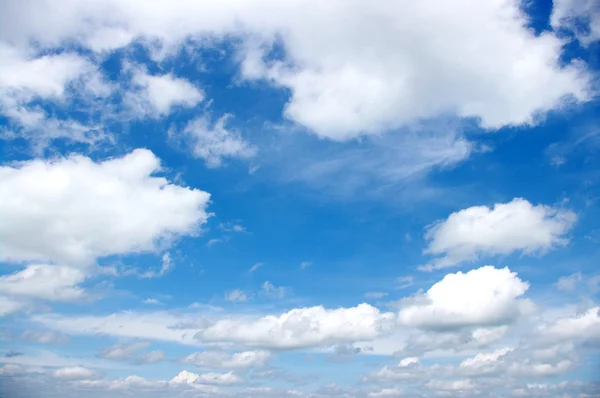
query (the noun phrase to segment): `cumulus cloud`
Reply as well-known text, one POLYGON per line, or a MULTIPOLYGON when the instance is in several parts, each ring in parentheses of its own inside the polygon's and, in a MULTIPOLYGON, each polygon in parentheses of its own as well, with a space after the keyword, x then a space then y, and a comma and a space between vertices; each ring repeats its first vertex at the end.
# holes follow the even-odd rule
POLYGON ((132 81, 133 89, 125 93, 123 101, 127 110, 132 113, 134 117, 142 118, 147 117, 157 118, 165 116, 171 113, 176 106, 192 108, 204 99, 204 94, 186 79, 176 77, 171 74, 157 75, 151 75, 142 69, 134 69, 132 76, 132 81))
POLYGON ((23 270, 9 275, 0 277, 0 292, 14 296, 19 296, 39 298, 52 301, 77 301, 85 298, 86 292, 77 285, 85 280, 85 274, 79 269, 61 266, 43 265, 30 265, 23 270))
POLYGON ((566 339, 593 339, 600 340, 600 307, 596 306, 588 309, 586 311, 567 317, 563 317, 548 325, 543 326, 540 330, 543 336, 560 341, 566 339))
POLYGON ((288 349, 301 348, 330 344, 336 342, 348 342, 368 339, 372 339, 386 332, 393 326, 394 314, 390 313, 382 313, 376 308, 367 304, 362 304, 355 307, 348 308, 328 309, 321 306, 315 307, 295 309, 277 316, 267 316, 257 319, 222 319, 196 334, 196 338, 200 341, 225 342, 232 342, 249 346, 256 346, 266 348, 288 349))
POLYGON ((196 384, 230 385, 239 384, 244 380, 232 372, 224 373, 209 373, 197 374, 186 371, 182 371, 182 372, 171 380, 173 383, 196 384))
POLYGON ((485 206, 475 206, 453 213, 445 220, 439 221, 428 228, 425 238, 431 242, 423 253, 433 255, 442 255, 420 269, 428 270, 453 266, 465 261, 473 261, 483 256, 504 255, 519 251, 525 254, 542 253, 558 246, 563 246, 568 243, 567 234, 576 222, 577 216, 572 211, 543 205, 533 205, 525 199, 517 198, 505 204, 495 204, 492 208, 485 206))
POLYGON ((160 169, 160 160, 147 149, 138 149, 122 157, 97 162, 79 155, 53 160, 34 160, 0 168, 0 218, 3 222, 0 226, 0 261, 34 261, 43 260, 72 265, 90 265, 99 257, 134 252, 155 251, 164 246, 172 239, 182 235, 194 234, 210 215, 205 210, 211 195, 205 192, 172 184, 166 178, 154 176, 160 169))
POLYGON ((191 148, 192 154, 196 157, 203 159, 208 167, 221 167, 224 158, 232 158, 247 159, 252 157, 257 153, 257 149, 247 142, 242 136, 240 132, 235 129, 227 127, 227 122, 231 119, 231 115, 224 115, 212 123, 207 115, 203 115, 190 122, 179 132, 172 130, 169 132, 171 137, 184 143, 186 147, 191 148))
POLYGON ((0 111, 9 121, 9 125, 0 129, 0 138, 6 139, 23 138, 31 140, 36 151, 43 149, 52 139, 65 138, 73 141, 91 145, 104 141, 109 141, 113 138, 104 132, 100 126, 87 126, 74 120, 54 118, 36 104, 40 99, 60 104, 73 97, 74 92, 87 98, 105 97, 112 91, 109 84, 104 81, 96 66, 90 61, 76 53, 62 52, 37 56, 34 51, 17 47, 2 41, 0 36, 0 56, 3 60, 0 70, 0 111))
POLYGON ((486 266, 464 273, 460 272, 453 274, 448 274, 424 293, 419 293, 412 297, 404 300, 398 315, 400 324, 428 329, 452 329, 471 326, 490 326, 506 324, 511 322, 524 312, 530 311, 533 304, 525 299, 518 299, 529 289, 529 284, 520 280, 516 273, 512 272, 506 267, 502 269, 498 269, 492 266, 486 266))
POLYGON ((256 367, 263 367, 272 356, 269 351, 261 350, 254 351, 246 351, 233 353, 229 353, 221 351, 204 351, 191 354, 183 358, 181 362, 193 364, 201 368, 236 369, 244 369, 256 367))
POLYGON ((5 6, 1 10, 2 39, 24 46, 31 41, 50 48, 70 39, 100 52, 120 48, 140 38, 159 43, 165 54, 173 53, 186 38, 235 36, 242 39, 238 57, 241 61, 241 76, 246 79, 262 79, 276 86, 290 90, 291 96, 284 115, 324 136, 339 140, 396 128, 410 121, 452 112, 462 117, 476 117, 487 128, 533 123, 537 113, 562 106, 564 98, 570 96, 578 100, 587 100, 588 76, 584 67, 577 63, 561 64, 560 56, 564 42, 550 31, 537 35, 528 28, 529 20, 518 1, 486 2, 458 1, 451 6, 440 0, 421 2, 335 2, 221 1, 215 6, 188 0, 167 6, 158 2, 150 4, 136 0, 102 3, 67 0, 59 11, 41 1, 31 0, 22 4, 5 6), (270 54, 279 39, 284 49, 281 59, 273 60, 270 54), (431 13, 430 9, 442 9, 441 13, 431 13))

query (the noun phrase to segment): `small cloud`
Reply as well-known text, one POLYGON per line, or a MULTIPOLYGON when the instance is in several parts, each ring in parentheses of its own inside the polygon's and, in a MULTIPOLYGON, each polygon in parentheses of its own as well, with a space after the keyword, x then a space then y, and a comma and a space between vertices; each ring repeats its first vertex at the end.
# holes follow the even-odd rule
POLYGON ((234 302, 245 302, 249 301, 247 296, 242 290, 238 289, 235 289, 225 294, 225 298, 227 301, 234 302))
POLYGON ((286 287, 277 287, 270 283, 271 282, 266 281, 261 287, 261 294, 271 298, 280 299, 284 298, 288 290, 286 287))
POLYGON ((232 228, 233 231, 236 232, 246 232, 246 228, 241 225, 234 225, 232 228))
POLYGON ((226 232, 233 232, 240 233, 247 232, 247 230, 241 223, 237 222, 228 222, 226 223, 220 223, 218 226, 219 229, 226 232))
POLYGON ((566 159, 564 156, 556 155, 551 158, 550 162, 553 166, 557 166, 558 167, 566 163, 566 159))
POLYGON ((144 302, 144 304, 155 305, 162 305, 163 303, 156 299, 152 298, 148 298, 142 302, 144 302))
POLYGON ((266 263, 260 262, 258 262, 253 265, 249 271, 250 273, 254 272, 264 265, 266 263))
POLYGON ((225 240, 217 238, 212 238, 214 239, 210 239, 206 244, 206 247, 211 247, 219 243, 221 243, 225 240))
POLYGON ((365 293, 364 297, 370 299, 380 299, 387 296, 388 294, 389 293, 381 292, 368 292, 366 293, 365 293))
POLYGON ((311 266, 312 265, 312 261, 304 261, 300 263, 300 267, 301 269, 305 269, 311 266))
POLYGON ((412 242, 412 238, 411 234, 407 232, 407 234, 406 232, 404 238, 406 242, 412 242))
POLYGON ((562 291, 574 291, 577 286, 583 279, 582 273, 578 272, 568 276, 564 276, 559 278, 558 282, 556 284, 558 289, 562 291))
POLYGON ((160 270, 149 270, 144 272, 140 272, 140 271, 136 269, 128 270, 123 275, 136 275, 142 279, 150 279, 159 278, 165 275, 169 272, 174 268, 170 254, 171 253, 164 253, 161 260, 162 261, 160 270))
POLYGON ((405 277, 401 277, 397 279, 397 281, 399 284, 396 289, 403 289, 413 285, 414 283, 414 278, 411 276, 407 276, 405 277))

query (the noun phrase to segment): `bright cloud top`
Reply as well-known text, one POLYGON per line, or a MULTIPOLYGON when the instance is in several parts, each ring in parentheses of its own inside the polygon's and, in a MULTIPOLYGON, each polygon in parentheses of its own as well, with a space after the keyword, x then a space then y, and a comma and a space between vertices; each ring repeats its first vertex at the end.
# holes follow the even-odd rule
POLYGON ((518 198, 503 204, 495 204, 492 208, 485 206, 476 206, 453 213, 445 220, 437 222, 428 229, 425 238, 431 242, 423 253, 433 255, 443 255, 421 269, 428 270, 453 266, 465 261, 472 261, 484 256, 507 255, 517 251, 527 254, 547 251, 568 243, 567 234, 578 219, 576 214, 569 210, 542 205, 533 205, 525 199, 518 198))
POLYGON ((291 91, 291 97, 284 112, 287 117, 311 129, 321 136, 339 140, 392 129, 421 118, 432 118, 450 112, 462 117, 476 117, 487 128, 534 123, 536 114, 563 106, 564 98, 586 101, 589 78, 584 66, 578 63, 559 64, 563 41, 549 31, 536 36, 527 26, 528 18, 517 0, 484 3, 464 0, 448 3, 441 0, 388 2, 335 1, 324 4, 318 1, 221 1, 215 4, 186 0, 170 4, 135 0, 103 2, 68 0, 59 11, 40 1, 31 0, 17 5, 5 5, 1 11, 2 39, 23 45, 32 40, 52 48, 67 40, 74 40, 96 51, 106 51, 124 47, 137 39, 156 40, 162 45, 154 56, 161 58, 173 53, 189 37, 221 37, 228 35, 241 38, 243 44, 238 51, 243 79, 261 79, 291 91), (286 49, 282 59, 273 60, 270 54, 278 38, 286 49))
POLYGON ((191 189, 171 184, 166 178, 153 176, 160 168, 160 161, 151 151, 139 149, 123 157, 96 163, 82 155, 51 161, 36 160, 0 168, 0 218, 4 221, 0 226, 0 256, 3 261, 31 261, 40 260, 77 265, 92 264, 97 257, 135 252, 154 251, 166 246, 170 240, 182 235, 195 234, 209 216, 206 210, 210 195, 197 189, 191 189))

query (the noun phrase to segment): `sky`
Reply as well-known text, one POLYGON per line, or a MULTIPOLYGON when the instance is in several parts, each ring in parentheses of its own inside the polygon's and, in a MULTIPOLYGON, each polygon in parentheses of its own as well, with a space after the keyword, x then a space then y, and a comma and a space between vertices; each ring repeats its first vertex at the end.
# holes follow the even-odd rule
POLYGON ((242 0, 62 0, 0 1, 0 398, 181 398, 600 397, 600 352, 600 4, 595 0, 397 0, 242 0))

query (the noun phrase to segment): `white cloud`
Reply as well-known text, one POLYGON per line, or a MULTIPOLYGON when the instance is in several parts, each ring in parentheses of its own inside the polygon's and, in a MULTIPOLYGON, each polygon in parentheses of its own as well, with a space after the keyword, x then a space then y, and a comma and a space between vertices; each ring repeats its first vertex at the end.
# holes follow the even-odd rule
POLYGON ((231 118, 231 114, 220 117, 216 122, 212 123, 207 115, 196 118, 187 124, 183 130, 179 132, 172 130, 169 133, 172 138, 183 141, 186 147, 190 147, 194 156, 203 159, 208 167, 221 167, 224 158, 234 158, 245 159, 253 157, 256 153, 257 149, 248 143, 237 130, 226 127, 226 123, 231 118))
POLYGON ((378 398, 397 397, 401 397, 403 394, 402 390, 398 388, 382 388, 382 389, 368 393, 368 397, 371 398, 378 398))
POLYGON ((166 353, 160 350, 153 350, 136 359, 135 363, 142 364, 152 364, 160 362, 166 359, 166 353))
POLYGON ((510 348, 504 348, 488 353, 479 353, 474 357, 465 359, 458 366, 469 374, 482 374, 495 371, 497 368, 498 362, 505 356, 513 350, 510 348))
POLYGON ((435 390, 450 391, 470 391, 475 390, 475 386, 473 382, 467 378, 463 380, 448 381, 432 380, 425 385, 429 388, 435 390))
POLYGON ((199 320, 197 315, 180 316, 161 311, 146 313, 139 313, 127 311, 103 316, 82 315, 76 316, 65 316, 58 314, 44 314, 34 315, 31 320, 50 329, 74 335, 104 335, 136 339, 167 341, 190 345, 199 345, 193 337, 199 327, 199 320))
POLYGON ((79 366, 69 367, 62 368, 55 370, 52 374, 54 377, 62 379, 75 380, 86 380, 98 378, 99 376, 95 371, 79 366))
POLYGON ((265 281, 261 287, 261 294, 267 297, 273 298, 276 299, 280 299, 284 298, 286 294, 289 290, 289 288, 283 287, 277 287, 272 284, 269 281, 265 281))
POLYGON ((182 359, 182 362, 193 364, 199 367, 204 368, 235 369, 243 369, 255 367, 263 367, 272 356, 270 352, 263 350, 256 350, 254 351, 246 351, 234 353, 230 353, 219 351, 204 351, 191 354, 182 359))
POLYGON ((429 265, 420 268, 425 270, 453 266, 464 261, 473 261, 482 256, 505 255, 518 251, 526 254, 541 253, 569 243, 566 235, 578 219, 572 211, 541 205, 534 205, 523 199, 517 198, 510 202, 503 204, 495 204, 493 208, 482 206, 471 207, 451 214, 446 220, 440 221, 429 227, 425 237, 430 243, 424 254, 443 256, 433 260, 429 265))
POLYGON ((150 344, 146 342, 131 342, 129 343, 121 343, 111 346, 103 348, 99 353, 98 356, 105 359, 110 359, 120 361, 128 361, 132 359, 142 350, 146 349, 150 344))
POLYGON ((184 370, 178 375, 171 380, 174 383, 196 384, 225 385, 230 385, 239 384, 244 381, 240 377, 235 374, 231 372, 227 373, 211 373, 197 374, 189 372, 184 370))
POLYGON ((263 266, 264 264, 263 262, 259 262, 257 263, 256 263, 251 267, 249 271, 250 273, 254 272, 263 266))
POLYGON ((20 340, 25 341, 30 341, 47 344, 64 344, 69 341, 69 336, 63 333, 52 331, 26 330, 20 336, 20 340))
POLYGON ((579 39, 584 45, 588 45, 597 40, 600 40, 600 7, 598 7, 596 0, 555 0, 553 3, 553 11, 551 17, 551 24, 555 29, 562 28, 566 28, 574 31, 579 39))
POLYGON ((144 304, 155 305, 160 305, 163 303, 158 300, 153 298, 148 298, 143 301, 144 304))
POLYGON ((368 292, 366 293, 365 293, 364 297, 368 299, 380 299, 385 297, 389 294, 388 293, 382 292, 368 292))
POLYGON ((164 253, 161 259, 161 267, 158 271, 150 270, 144 272, 134 271, 133 273, 139 277, 143 279, 148 279, 159 278, 163 276, 169 272, 174 268, 171 257, 169 253, 164 253))
POLYGON ((0 316, 4 316, 9 315, 20 310, 24 307, 24 303, 15 300, 4 296, 0 296, 0 316))
POLYGON ((28 261, 47 260, 69 265, 90 265, 97 257, 134 252, 155 251, 168 244, 170 239, 183 235, 195 234, 209 216, 205 209, 211 196, 205 192, 172 184, 165 178, 152 176, 160 170, 160 160, 149 150, 138 149, 123 157, 97 162, 79 155, 53 161, 35 160, 0 168, 0 219, 4 220, 0 225, 0 261, 28 261))
POLYGON ((84 281, 85 275, 81 270, 62 266, 42 265, 29 265, 23 270, 7 276, 0 277, 0 292, 14 296, 22 296, 38 298, 54 301, 77 301, 83 299, 86 295, 85 291, 76 285, 84 281))
POLYGON ((186 79, 176 77, 171 74, 159 75, 151 75, 141 69, 137 69, 133 71, 132 81, 134 89, 126 93, 123 100, 127 109, 133 113, 134 117, 152 117, 156 118, 165 116, 171 113, 176 106, 187 107, 193 107, 199 103, 204 99, 204 94, 186 79))
POLYGON ((465 273, 460 272, 446 275, 443 279, 432 286, 427 292, 405 299, 398 314, 398 319, 401 324, 428 329, 437 329, 458 328, 468 326, 500 325, 510 323, 524 311, 530 311, 532 305, 529 301, 519 298, 528 290, 529 284, 520 280, 515 273, 511 272, 508 268, 497 269, 492 266, 485 266, 465 273))
POLYGON ((88 60, 74 53, 68 53, 50 54, 38 57, 33 57, 17 48, 0 41, 0 56, 3 60, 0 70, 0 91, 5 95, 16 95, 15 90, 21 99, 25 102, 35 97, 59 99, 64 96, 67 84, 77 79, 94 68, 88 60))
POLYGON ((196 337, 199 341, 230 342, 251 346, 285 349, 304 348, 338 343, 372 339, 388 331, 393 325, 394 317, 393 313, 381 313, 378 309, 367 304, 363 304, 349 308, 326 309, 322 306, 298 309, 294 309, 279 316, 267 316, 257 319, 223 319, 197 333, 196 337))
POLYGON ((575 289, 579 283, 581 283, 583 279, 581 272, 577 272, 568 276, 564 276, 559 278, 557 285, 558 289, 564 291, 571 291, 575 289))
MULTIPOLYGON (((242 76, 248 79, 261 79, 290 90, 291 98, 285 109, 285 116, 316 131, 319 135, 339 140, 396 128, 412 121, 450 113, 466 117, 478 117, 485 128, 533 123, 535 114, 561 106, 565 95, 585 100, 588 75, 579 64, 560 65, 560 57, 564 41, 548 31, 537 35, 528 27, 529 19, 518 1, 487 2, 457 1, 450 6, 444 0, 429 0, 425 2, 347 1, 223 1, 211 5, 188 0, 167 6, 159 2, 148 3, 138 0, 127 0, 109 3, 66 1, 58 11, 42 1, 31 0, 22 4, 2 7, 1 39, 23 45, 32 42, 54 47, 67 38, 99 51, 118 48, 138 39, 161 43, 163 53, 175 53, 178 45, 190 37, 242 37, 242 76), (285 50, 282 61, 274 61, 268 56, 278 38, 285 50), (433 8, 443 12, 432 13, 433 8)), ((564 0, 557 5, 563 4, 572 5, 573 1, 564 0)))
POLYGON ((312 261, 304 261, 300 263, 300 267, 301 269, 305 269, 311 266, 312 265, 312 261))
POLYGON ((239 289, 235 289, 225 294, 225 298, 227 301, 234 302, 245 302, 249 301, 247 295, 241 290, 239 289))
POLYGON ((542 335, 553 339, 561 340, 578 338, 587 339, 594 338, 600 340, 600 307, 592 307, 585 311, 568 317, 560 318, 551 324, 541 328, 542 335))

